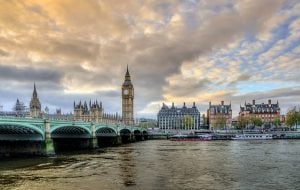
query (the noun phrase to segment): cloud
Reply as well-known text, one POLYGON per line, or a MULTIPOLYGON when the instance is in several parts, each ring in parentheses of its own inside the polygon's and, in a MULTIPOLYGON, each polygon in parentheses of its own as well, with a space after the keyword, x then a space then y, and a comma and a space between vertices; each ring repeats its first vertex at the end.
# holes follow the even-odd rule
POLYGON ((4 57, 9 55, 9 53, 1 49, 0 50, 0 56, 3 56, 4 57))
MULTIPOLYGON (((299 57, 298 50, 299 19, 297 11, 300 3, 278 0, 252 1, 229 0, 207 1, 158 1, 154 0, 121 2, 117 0, 107 1, 92 0, 75 2, 71 0, 56 1, 50 0, 43 1, 31 0, 26 2, 16 1, 3 1, 0 7, 0 76, 6 91, 12 91, 11 96, 21 96, 14 89, 31 94, 33 81, 39 81, 39 91, 44 101, 43 105, 49 104, 53 107, 62 107, 66 110, 71 111, 72 100, 89 99, 102 99, 109 112, 121 112, 120 90, 124 77, 126 65, 129 64, 130 71, 135 89, 135 109, 138 113, 148 115, 155 114, 153 107, 164 101, 187 102, 198 101, 201 106, 211 100, 230 99, 246 93, 240 92, 239 84, 249 84, 264 81, 274 81, 279 89, 287 85, 282 79, 296 82, 299 57), (288 40, 283 39, 282 33, 287 36, 288 40), (277 26, 281 26, 286 29, 282 31, 277 26), (51 98, 43 95, 51 93, 51 98)), ((2 102, 12 101, 4 91, 2 102)))
POLYGON ((47 70, 43 69, 42 70, 31 68, 20 68, 13 66, 6 66, 0 65, 0 79, 6 81, 12 81, 12 80, 29 83, 34 83, 32 82, 39 81, 41 82, 46 81, 50 81, 56 83, 57 83, 61 80, 62 74, 56 70, 48 69, 47 70))

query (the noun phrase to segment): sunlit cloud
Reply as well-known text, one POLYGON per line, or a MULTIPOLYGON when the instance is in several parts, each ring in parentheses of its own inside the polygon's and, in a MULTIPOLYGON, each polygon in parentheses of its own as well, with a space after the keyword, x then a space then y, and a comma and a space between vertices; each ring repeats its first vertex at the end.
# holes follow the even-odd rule
POLYGON ((230 101, 237 106, 242 102, 256 98, 260 100, 271 98, 280 100, 283 113, 289 106, 300 104, 298 91, 299 87, 300 53, 300 5, 299 1, 282 0, 246 1, 242 0, 202 1, 190 1, 168 0, 163 2, 154 0, 121 2, 117 0, 104 1, 96 0, 57 0, 47 0, 43 1, 33 0, 23 1, 14 0, 10 1, 2 1, 0 7, 0 86, 1 102, 6 110, 10 110, 16 99, 21 98, 25 103, 29 101, 33 83, 36 82, 43 107, 48 106, 53 111, 60 106, 64 112, 71 112, 73 100, 103 99, 104 109, 109 112, 121 112, 121 86, 128 63, 135 88, 135 111, 138 116, 156 117, 156 113, 163 102, 169 103, 174 102, 179 106, 184 102, 190 104, 195 101, 204 114, 209 101, 218 102, 222 100, 230 101))

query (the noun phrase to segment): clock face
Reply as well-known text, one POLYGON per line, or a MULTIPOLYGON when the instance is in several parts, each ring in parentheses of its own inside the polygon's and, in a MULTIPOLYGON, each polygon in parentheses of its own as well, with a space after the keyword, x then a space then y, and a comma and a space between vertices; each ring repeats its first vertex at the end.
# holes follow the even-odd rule
POLYGON ((123 93, 125 94, 123 95, 128 95, 129 93, 129 92, 126 88, 123 93))

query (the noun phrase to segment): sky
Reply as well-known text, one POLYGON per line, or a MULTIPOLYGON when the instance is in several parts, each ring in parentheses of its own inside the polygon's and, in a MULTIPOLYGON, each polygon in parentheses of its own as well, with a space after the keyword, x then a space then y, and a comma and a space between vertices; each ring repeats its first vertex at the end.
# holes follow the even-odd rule
POLYGON ((282 115, 291 107, 300 105, 300 1, 296 0, 148 0, 134 1, 104 0, 0 0, 0 102, 4 110, 10 111, 18 98, 28 106, 35 82, 43 109, 47 106, 53 112, 60 107, 64 113, 73 111, 73 101, 95 100, 102 101, 106 113, 121 113, 121 87, 128 63, 135 91, 134 108, 136 117, 144 117, 155 118, 163 102, 169 105, 173 102, 180 108, 185 101, 189 107, 194 101, 201 113, 205 113, 209 103, 218 104, 224 99, 226 105, 231 101, 234 117, 238 114, 240 105, 255 99, 257 103, 267 102, 269 98, 275 103, 278 99, 282 115))

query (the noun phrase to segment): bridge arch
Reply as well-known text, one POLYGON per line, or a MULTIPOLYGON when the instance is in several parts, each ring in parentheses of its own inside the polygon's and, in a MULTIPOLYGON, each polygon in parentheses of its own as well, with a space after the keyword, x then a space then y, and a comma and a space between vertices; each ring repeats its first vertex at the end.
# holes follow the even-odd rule
POLYGON ((97 128, 95 133, 97 134, 95 134, 97 137, 102 136, 113 137, 117 136, 117 132, 114 128, 108 127, 100 127, 102 128, 97 128))
POLYGON ((144 140, 147 140, 148 138, 148 132, 145 130, 143 130, 142 133, 144 140))
POLYGON ((7 122, 3 123, 0 123, 0 132, 1 140, 8 140, 12 141, 21 140, 28 140, 41 141, 45 139, 44 128, 43 124, 38 125, 34 125, 26 123, 12 122, 7 122))
POLYGON ((50 133, 52 138, 90 138, 92 137, 92 133, 89 127, 88 126, 80 125, 62 124, 64 125, 59 125, 51 127, 50 133))
POLYGON ((113 145, 116 145, 118 141, 117 140, 117 132, 113 127, 109 126, 96 126, 95 135, 97 139, 97 143, 99 147, 105 147, 113 145))
POLYGON ((89 126, 76 124, 62 124, 55 126, 51 126, 50 133, 51 133, 51 137, 53 140, 55 151, 64 151, 75 150, 86 149, 90 148, 92 143, 91 140, 92 134, 91 130, 89 126))
POLYGON ((143 139, 143 135, 140 129, 135 129, 133 133, 134 133, 135 139, 137 141, 142 141, 143 139))
POLYGON ((131 130, 127 128, 122 128, 122 130, 121 128, 119 132, 121 139, 122 143, 130 143, 131 141, 131 130))

